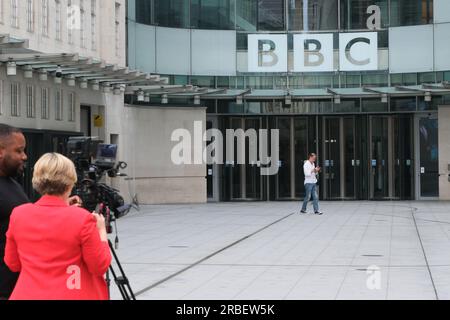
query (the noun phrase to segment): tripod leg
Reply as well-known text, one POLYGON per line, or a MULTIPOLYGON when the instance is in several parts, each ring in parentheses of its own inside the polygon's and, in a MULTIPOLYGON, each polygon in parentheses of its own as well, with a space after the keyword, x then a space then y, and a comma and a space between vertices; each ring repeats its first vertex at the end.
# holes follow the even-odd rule
POLYGON ((111 251, 111 252, 119 270, 120 274, 119 278, 111 265, 110 268, 111 274, 112 274, 115 281, 124 300, 136 300, 135 296, 130 286, 128 278, 127 278, 120 262, 115 251, 111 241, 109 239, 108 241, 111 251))

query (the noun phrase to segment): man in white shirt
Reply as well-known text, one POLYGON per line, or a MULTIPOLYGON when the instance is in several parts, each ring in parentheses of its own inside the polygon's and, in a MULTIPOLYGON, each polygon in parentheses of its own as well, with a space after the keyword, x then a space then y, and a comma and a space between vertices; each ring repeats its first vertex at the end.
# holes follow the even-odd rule
POLYGON ((318 215, 322 215, 323 213, 319 211, 319 207, 318 198, 316 187, 317 183, 317 174, 321 171, 321 167, 316 167, 315 164, 317 157, 315 153, 311 153, 308 157, 303 166, 305 178, 305 187, 306 195, 303 204, 301 212, 303 214, 307 213, 307 205, 312 195, 313 203, 314 213, 318 215))

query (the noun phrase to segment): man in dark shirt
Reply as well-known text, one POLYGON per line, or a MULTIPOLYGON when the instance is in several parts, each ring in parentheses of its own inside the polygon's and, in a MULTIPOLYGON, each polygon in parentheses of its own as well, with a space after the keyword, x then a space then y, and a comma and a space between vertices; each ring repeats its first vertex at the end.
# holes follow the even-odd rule
POLYGON ((12 292, 17 281, 18 274, 12 273, 4 263, 4 254, 6 238, 6 234, 8 227, 11 213, 14 208, 18 206, 29 202, 28 198, 20 184, 13 178, 22 174, 27 157, 25 153, 26 142, 24 136, 20 130, 4 124, 0 124, 0 300, 8 299, 12 292))
MULTIPOLYGON (((18 274, 11 272, 4 262, 4 257, 6 242, 6 235, 9 225, 10 216, 14 208, 23 204, 30 202, 22 187, 14 178, 23 174, 25 164, 27 157, 25 153, 26 141, 24 136, 20 129, 19 129, 0 123, 0 300, 8 299, 13 291, 18 278, 18 274)), ((81 206, 82 202, 79 196, 74 196, 69 199, 69 205, 81 206)))

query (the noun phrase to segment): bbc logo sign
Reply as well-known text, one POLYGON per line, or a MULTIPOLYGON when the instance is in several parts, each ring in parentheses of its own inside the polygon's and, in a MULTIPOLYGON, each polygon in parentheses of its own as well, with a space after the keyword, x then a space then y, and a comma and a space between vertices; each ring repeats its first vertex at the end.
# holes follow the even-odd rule
POLYGON ((363 32, 359 33, 339 33, 339 65, 335 66, 334 59, 333 34, 293 34, 294 49, 293 58, 293 70, 288 70, 288 49, 287 45, 288 41, 287 34, 252 34, 248 36, 248 72, 322 72, 345 71, 369 71, 378 69, 378 36, 377 32, 363 32))

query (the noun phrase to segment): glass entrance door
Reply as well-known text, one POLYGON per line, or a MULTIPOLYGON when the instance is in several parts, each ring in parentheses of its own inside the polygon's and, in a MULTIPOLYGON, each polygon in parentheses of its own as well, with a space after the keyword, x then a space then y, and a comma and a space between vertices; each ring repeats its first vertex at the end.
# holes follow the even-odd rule
POLYGON ((303 165, 308 153, 309 148, 309 144, 315 142, 308 130, 309 127, 307 118, 280 117, 276 119, 276 126, 279 131, 280 140, 279 169, 276 179, 276 199, 296 199, 304 197, 304 180, 303 165))
MULTIPOLYGON (((206 166, 207 193, 207 197, 208 201, 212 202, 216 202, 220 200, 220 193, 219 195, 220 187, 220 182, 222 177, 222 173, 220 169, 221 169, 222 165, 217 163, 211 164, 209 160, 206 166)), ((214 129, 218 129, 218 119, 214 117, 207 117, 206 124, 206 130, 214 129)), ((217 143, 216 138, 212 137, 207 143, 217 143)), ((216 151, 211 154, 212 157, 217 156, 216 151)))
POLYGON ((438 121, 436 117, 416 117, 416 124, 419 146, 417 154, 418 158, 418 164, 416 168, 418 182, 417 189, 417 197, 420 199, 433 199, 439 197, 439 165, 438 142, 438 121))
POLYGON ((414 183, 413 178, 414 163, 413 150, 413 127, 411 115, 396 115, 394 116, 372 116, 369 120, 369 137, 370 141, 369 164, 370 171, 369 190, 369 199, 373 200, 392 199, 413 199, 413 187, 414 183))
POLYGON ((324 133, 323 150, 323 159, 322 163, 324 184, 323 183, 324 188, 323 195, 325 199, 337 199, 341 198, 341 147, 340 126, 341 118, 325 118, 323 129, 324 133))
POLYGON ((396 199, 404 199, 408 200, 414 198, 414 138, 414 133, 413 117, 410 115, 401 115, 393 117, 393 132, 392 136, 393 142, 393 197, 396 199))
POLYGON ((254 146, 257 156, 259 151, 258 148, 258 140, 257 136, 260 129, 262 128, 261 123, 261 118, 230 118, 229 126, 231 129, 244 131, 245 141, 243 145, 243 150, 240 150, 241 146, 236 140, 237 138, 235 135, 234 152, 234 159, 232 162, 227 164, 227 170, 230 181, 230 189, 231 200, 262 200, 262 177, 260 173, 260 165, 257 161, 251 160, 250 153, 251 150, 250 143, 257 143, 254 146), (245 164, 238 164, 238 155, 240 152, 244 152, 245 160, 245 164), (250 138, 253 133, 255 138, 254 141, 250 138), (247 130, 252 130, 247 133, 247 130))
POLYGON ((389 158, 391 146, 389 137, 391 129, 390 122, 390 118, 386 116, 375 116, 370 119, 370 177, 370 199, 386 199, 390 197, 390 183, 389 179, 390 169, 390 163, 389 158))
POLYGON ((355 199, 355 169, 356 165, 355 146, 355 117, 327 117, 323 119, 323 151, 321 164, 323 170, 320 176, 323 180, 322 184, 323 190, 323 195, 324 199, 355 199))

